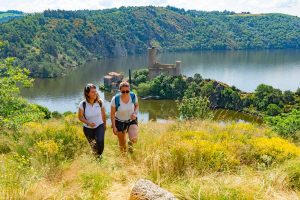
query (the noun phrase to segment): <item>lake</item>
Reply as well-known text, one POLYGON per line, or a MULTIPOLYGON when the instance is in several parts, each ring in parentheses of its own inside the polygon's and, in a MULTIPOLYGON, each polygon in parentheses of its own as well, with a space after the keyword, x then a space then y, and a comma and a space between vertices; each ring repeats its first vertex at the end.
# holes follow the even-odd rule
MULTIPOLYGON (((248 92, 254 91, 258 84, 264 83, 283 90, 290 90, 295 91, 300 85, 300 50, 266 50, 256 51, 201 51, 166 53, 158 54, 157 59, 162 63, 175 63, 176 60, 182 60, 182 74, 192 77, 195 73, 199 73, 205 78, 211 78, 233 85, 242 90, 248 92)), ((47 107, 52 111, 57 111, 61 112, 77 110, 77 105, 83 97, 83 89, 86 84, 91 82, 98 85, 103 82, 103 76, 111 71, 124 72, 127 76, 129 68, 133 70, 147 67, 147 55, 136 55, 124 57, 103 59, 99 61, 91 61, 87 63, 82 67, 70 73, 64 77, 49 79, 36 79, 32 88, 22 90, 21 94, 30 101, 47 107)), ((152 119, 155 120, 165 120, 169 118, 177 117, 178 113, 174 101, 158 101, 148 100, 141 103, 139 118, 145 121, 152 119)), ((232 120, 256 121, 258 119, 240 114, 228 112, 226 113, 219 111, 218 112, 232 120)), ((100 95, 105 101, 106 108, 109 109, 109 102, 112 94, 100 92, 100 95)))

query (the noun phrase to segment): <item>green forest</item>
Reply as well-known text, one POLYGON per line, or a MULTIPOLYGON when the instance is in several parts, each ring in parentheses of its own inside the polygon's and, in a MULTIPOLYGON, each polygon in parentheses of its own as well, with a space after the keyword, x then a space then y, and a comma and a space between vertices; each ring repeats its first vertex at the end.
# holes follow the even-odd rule
POLYGON ((0 11, 0 23, 3 23, 13 19, 23 17, 25 14, 23 12, 15 10, 10 10, 3 12, 4 11, 0 11))
POLYGON ((0 52, 0 58, 17 57, 14 64, 29 69, 32 77, 55 77, 65 75, 71 70, 83 65, 89 59, 117 56, 122 56, 145 53, 148 47, 153 45, 167 51, 204 50, 229 50, 252 49, 283 49, 300 47, 300 21, 298 17, 281 14, 239 14, 227 11, 219 12, 209 12, 179 9, 172 7, 158 7, 148 6, 146 7, 121 7, 117 9, 67 11, 61 10, 47 10, 42 13, 27 14, 20 18, 11 20, 0 24, 0 44, 3 48, 0 52))

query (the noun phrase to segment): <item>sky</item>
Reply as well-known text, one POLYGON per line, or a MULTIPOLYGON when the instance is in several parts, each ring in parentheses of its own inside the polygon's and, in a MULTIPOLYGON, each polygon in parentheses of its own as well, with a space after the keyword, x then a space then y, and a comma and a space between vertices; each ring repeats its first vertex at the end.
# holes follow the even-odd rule
POLYGON ((81 10, 82 9, 92 9, 92 10, 118 7, 125 6, 144 6, 148 5, 161 6, 168 6, 166 5, 174 6, 179 8, 200 10, 211 11, 213 10, 222 11, 226 10, 238 12, 248 11, 252 13, 282 13, 299 16, 300 18, 300 0, 0 0, 0 11, 13 10, 18 10, 26 12, 41 12, 47 9, 81 10))

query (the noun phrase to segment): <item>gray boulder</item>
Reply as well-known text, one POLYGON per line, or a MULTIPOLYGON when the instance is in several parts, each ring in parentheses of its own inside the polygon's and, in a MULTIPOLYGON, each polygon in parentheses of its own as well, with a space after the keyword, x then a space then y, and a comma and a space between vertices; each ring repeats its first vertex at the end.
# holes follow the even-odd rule
POLYGON ((137 181, 133 188, 131 192, 130 199, 128 200, 176 200, 175 196, 171 193, 163 189, 157 185, 152 182, 148 180, 143 179, 139 179, 141 180, 137 181))

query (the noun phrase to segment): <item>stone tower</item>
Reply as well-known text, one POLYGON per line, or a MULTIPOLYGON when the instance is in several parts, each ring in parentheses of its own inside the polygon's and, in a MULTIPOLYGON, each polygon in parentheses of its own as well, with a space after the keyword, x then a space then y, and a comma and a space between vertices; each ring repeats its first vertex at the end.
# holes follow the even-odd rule
POLYGON ((156 55, 157 51, 155 47, 150 47, 152 48, 148 48, 148 68, 152 68, 157 61, 156 60, 156 55))
POLYGON ((175 65, 176 71, 176 75, 182 74, 181 73, 181 61, 176 61, 175 65))

